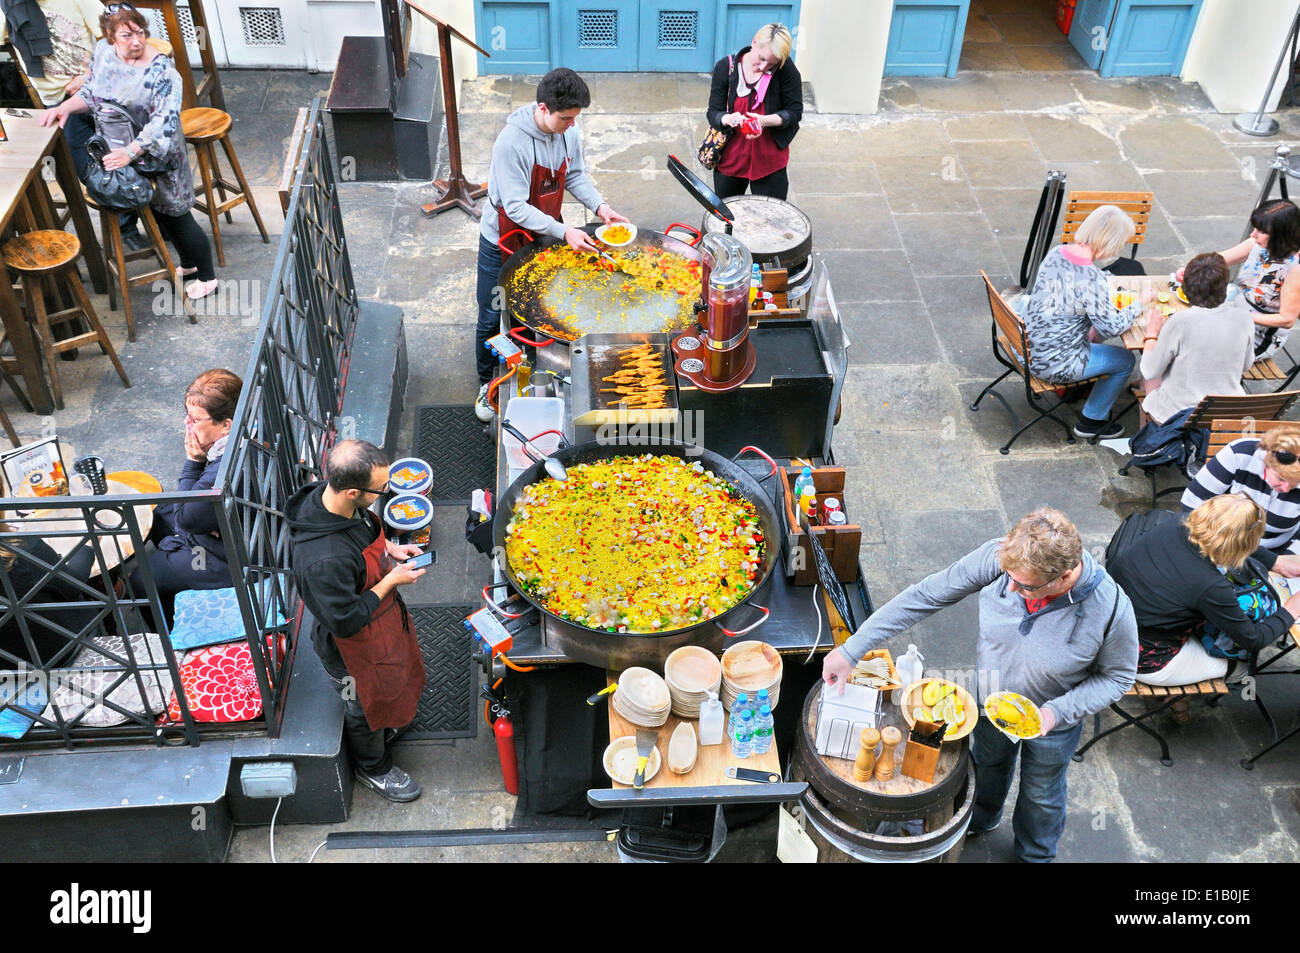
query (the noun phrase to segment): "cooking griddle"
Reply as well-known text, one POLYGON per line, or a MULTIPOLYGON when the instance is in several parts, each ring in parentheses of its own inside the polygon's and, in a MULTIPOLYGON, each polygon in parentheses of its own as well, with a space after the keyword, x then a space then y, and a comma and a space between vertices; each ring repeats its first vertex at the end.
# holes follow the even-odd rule
POLYGON ((669 335, 661 332, 588 333, 570 344, 573 424, 579 427, 595 427, 613 424, 651 423, 656 424, 675 423, 678 418, 678 405, 669 335), (665 383, 675 386, 665 393, 666 408, 654 409, 617 406, 621 395, 600 393, 602 388, 614 386, 602 379, 616 373, 620 368, 619 355, 622 351, 649 343, 660 356, 665 370, 665 383))
MULTIPOLYGON (((788 202, 765 196, 744 195, 728 199, 728 205, 734 215, 730 232, 744 244, 756 261, 764 262, 778 260, 785 266, 805 262, 811 250, 812 226, 810 218, 799 208, 788 202)), ((712 215, 706 215, 703 226, 705 233, 727 231, 727 224, 712 215)))

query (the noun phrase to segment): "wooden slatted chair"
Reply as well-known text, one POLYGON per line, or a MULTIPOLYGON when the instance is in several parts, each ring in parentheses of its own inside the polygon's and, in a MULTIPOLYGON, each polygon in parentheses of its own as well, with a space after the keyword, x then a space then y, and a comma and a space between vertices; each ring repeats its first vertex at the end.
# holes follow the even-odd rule
POLYGON ((1103 205, 1115 205, 1128 213, 1134 222, 1136 229, 1129 258, 1136 258, 1138 246, 1144 242, 1154 198, 1153 192, 1097 191, 1071 191, 1065 203, 1061 240, 1063 244, 1072 242, 1079 227, 1094 210, 1103 205))
MULTIPOLYGON (((1065 402, 1058 398, 1051 405, 1044 402, 1054 396, 1061 385, 1047 382, 1030 373, 1029 345, 1023 322, 993 285, 987 274, 980 271, 986 287, 992 318, 992 345, 994 357, 1007 370, 987 385, 969 407, 976 412, 983 398, 991 393, 1007 409, 1017 430, 999 452, 1008 455, 1011 446, 1025 431, 1044 418, 1049 418, 1058 423, 1065 431, 1068 444, 1077 442, 1072 427, 1055 414, 1065 402), (1011 374, 1018 374, 1024 383, 1026 401, 1036 413, 1035 417, 1023 425, 1009 403, 993 388, 1011 374)), ((1095 381, 1098 377, 1090 377, 1076 383, 1095 381)))
MULTIPOLYGON (((1209 430, 1210 434, 1205 457, 1197 459, 1201 463, 1212 457, 1229 442, 1242 437, 1256 435, 1282 423, 1280 419, 1300 395, 1300 390, 1273 393, 1238 395, 1206 395, 1183 424, 1182 431, 1209 430)), ((1160 464, 1156 466, 1140 467, 1146 472, 1151 484, 1153 508, 1157 505, 1160 497, 1176 492, 1181 494, 1186 487, 1176 486, 1157 491, 1155 470, 1172 464, 1160 464)), ((1131 466, 1137 465, 1131 455, 1119 469, 1120 475, 1127 475, 1131 466)))

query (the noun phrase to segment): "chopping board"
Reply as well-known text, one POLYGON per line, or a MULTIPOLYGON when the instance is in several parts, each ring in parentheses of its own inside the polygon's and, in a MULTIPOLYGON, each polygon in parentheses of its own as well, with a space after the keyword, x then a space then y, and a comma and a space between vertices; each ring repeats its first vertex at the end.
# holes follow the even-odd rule
MULTIPOLYGON (((689 787, 723 785, 757 785, 753 782, 732 779, 725 776, 726 768, 736 766, 781 774, 781 767, 775 743, 764 755, 754 755, 741 759, 735 757, 726 738, 719 745, 699 746, 697 760, 692 770, 684 775, 675 774, 667 766, 668 743, 676 727, 683 721, 690 721, 698 734, 698 720, 681 718, 670 713, 667 722, 657 730, 656 746, 664 764, 655 776, 644 784, 645 788, 670 787, 689 787)), ((610 740, 636 733, 637 726, 625 720, 613 706, 611 701, 605 701, 608 711, 610 740)), ((632 787, 610 779, 611 787, 618 789, 628 789, 632 787)), ((607 673, 607 684, 617 683, 618 673, 607 673)))
POLYGON ((679 412, 669 335, 661 332, 630 332, 626 333, 595 333, 582 336, 570 345, 572 390, 572 409, 574 426, 585 427, 632 424, 672 425, 677 423, 679 412), (665 370, 664 382, 672 388, 664 393, 666 407, 653 409, 618 406, 622 394, 602 393, 602 389, 617 386, 603 379, 620 371, 619 355, 624 351, 647 343, 659 357, 665 370))

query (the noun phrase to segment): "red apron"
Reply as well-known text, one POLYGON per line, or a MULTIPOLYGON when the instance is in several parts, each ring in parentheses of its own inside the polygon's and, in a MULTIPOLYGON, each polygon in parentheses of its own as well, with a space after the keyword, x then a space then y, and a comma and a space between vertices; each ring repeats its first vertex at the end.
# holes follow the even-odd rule
MULTIPOLYGON (((567 171, 568 161, 567 155, 559 168, 553 171, 535 161, 531 172, 528 204, 560 222, 567 171)), ((513 234, 509 239, 510 245, 501 240, 503 262, 520 247, 533 239, 513 234)), ((511 231, 523 227, 509 219, 502 206, 497 208, 499 235, 503 238, 511 231)), ((534 153, 536 158, 536 147, 534 143, 534 153)))
MULTIPOLYGON (((770 129, 764 128, 756 139, 747 139, 738 126, 727 141, 716 171, 724 175, 753 181, 761 179, 786 167, 789 159, 788 149, 781 149, 776 144, 770 129)), ((733 111, 743 115, 747 113, 765 114, 765 105, 755 90, 744 96, 737 95, 733 103, 733 111)))
MULTIPOLYGON (((395 590, 382 600, 369 623, 353 636, 334 640, 340 655, 355 683, 358 699, 371 730, 405 727, 414 720, 425 683, 425 671, 421 652, 404 604, 395 590)), ((377 537, 363 552, 366 566, 365 589, 373 588, 387 573, 389 564, 384 533, 380 525, 377 537)))

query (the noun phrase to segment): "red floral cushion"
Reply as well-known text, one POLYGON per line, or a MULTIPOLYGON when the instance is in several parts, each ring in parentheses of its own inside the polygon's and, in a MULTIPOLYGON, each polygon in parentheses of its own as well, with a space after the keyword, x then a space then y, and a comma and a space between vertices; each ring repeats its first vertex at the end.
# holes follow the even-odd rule
MULTIPOLYGON (((180 668, 181 683, 191 714, 197 723, 223 723, 253 720, 262 714, 263 705, 248 645, 245 641, 209 647, 186 653, 180 668)), ((166 716, 173 722, 182 720, 178 698, 173 693, 166 716)))

